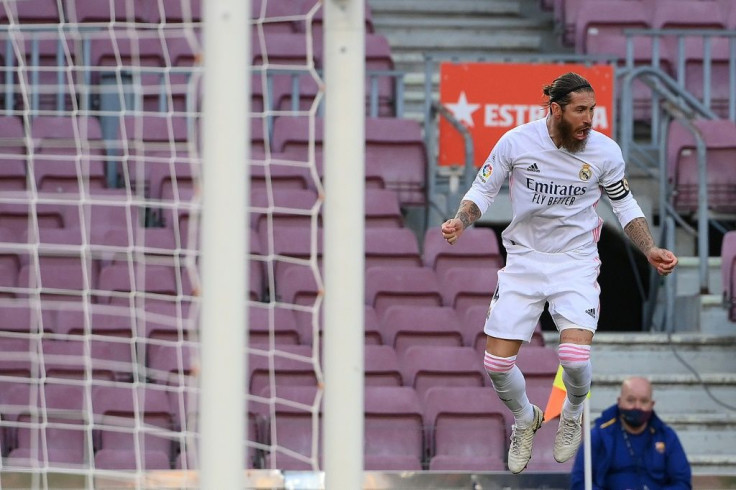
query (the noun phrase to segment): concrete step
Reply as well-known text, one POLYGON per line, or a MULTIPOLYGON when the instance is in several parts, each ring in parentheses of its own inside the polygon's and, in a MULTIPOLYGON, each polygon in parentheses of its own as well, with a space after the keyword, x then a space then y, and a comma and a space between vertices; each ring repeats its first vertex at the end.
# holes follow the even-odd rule
POLYGON ((466 0, 455 0, 451 1, 441 0, 368 0, 374 22, 386 16, 405 15, 411 17, 426 17, 433 16, 446 17, 454 15, 463 18, 487 15, 518 15, 522 12, 520 2, 512 0, 494 0, 490 1, 466 0))

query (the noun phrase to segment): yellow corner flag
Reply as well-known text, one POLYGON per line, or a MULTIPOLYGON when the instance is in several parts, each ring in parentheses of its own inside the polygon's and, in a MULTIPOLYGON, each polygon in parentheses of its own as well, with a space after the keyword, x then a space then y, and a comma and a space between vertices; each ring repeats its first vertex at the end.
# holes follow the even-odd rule
MULTIPOLYGON (((562 407, 567 393, 562 377, 563 373, 563 369, 561 365, 559 365, 544 412, 544 421, 547 422, 557 417, 561 414, 562 407)), ((590 391, 587 396, 590 397, 590 391)))

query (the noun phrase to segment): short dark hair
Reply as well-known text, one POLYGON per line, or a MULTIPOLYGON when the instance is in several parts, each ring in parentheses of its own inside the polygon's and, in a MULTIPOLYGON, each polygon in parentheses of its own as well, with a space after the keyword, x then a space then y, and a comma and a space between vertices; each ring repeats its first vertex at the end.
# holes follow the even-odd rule
POLYGON ((573 72, 569 72, 560 76, 551 83, 543 88, 543 92, 545 96, 549 97, 549 104, 553 103, 557 103, 561 106, 567 105, 570 101, 570 93, 581 90, 594 92, 593 88, 587 80, 579 74, 573 72))

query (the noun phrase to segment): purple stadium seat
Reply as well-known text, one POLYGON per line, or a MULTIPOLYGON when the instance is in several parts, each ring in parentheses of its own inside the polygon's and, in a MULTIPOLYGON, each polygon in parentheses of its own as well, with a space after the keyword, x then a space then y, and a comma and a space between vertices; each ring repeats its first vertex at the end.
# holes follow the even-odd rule
MULTIPOLYGON (((728 120, 697 120, 693 122, 704 137, 707 151, 708 201, 709 209, 719 212, 732 213, 736 211, 736 175, 733 171, 733 163, 736 156, 736 124, 728 120)), ((696 211, 698 207, 697 174, 697 156, 695 140, 691 132, 674 120, 670 125, 667 137, 667 157, 669 169, 669 179, 675 192, 673 204, 677 210, 684 213, 696 211)))
POLYGON ((0 7, 0 24, 9 24, 10 22, 24 24, 47 23, 58 24, 62 18, 57 0, 40 0, 32 2, 13 2, 3 3, 0 7))
POLYGON ((96 301, 103 304, 120 305, 130 305, 134 301, 138 301, 141 307, 143 300, 158 301, 173 301, 180 295, 188 296, 192 294, 193 288, 186 271, 176 266, 149 264, 143 268, 137 267, 135 263, 116 262, 101 267, 97 281, 96 301))
POLYGON ((365 268, 380 267, 422 267, 422 261, 416 236, 413 231, 408 228, 365 228, 365 268))
POLYGON ((249 345, 256 345, 261 344, 265 346, 269 345, 272 338, 275 345, 296 345, 301 343, 302 335, 296 317, 294 310, 279 306, 263 303, 251 303, 248 310, 249 334, 249 345))
POLYGON ((588 43, 588 39, 597 38, 596 45, 603 44, 602 38, 624 37, 623 29, 644 29, 651 28, 652 16, 650 9, 644 2, 632 0, 589 0, 580 3, 574 14, 576 14, 575 25, 575 48, 578 53, 591 53, 588 43))
POLYGON ((137 309, 137 321, 139 336, 145 335, 146 338, 153 339, 176 341, 188 338, 190 331, 194 329, 196 325, 193 319, 190 318, 190 307, 188 303, 183 302, 179 303, 175 302, 153 301, 155 302, 146 302, 143 309, 137 309))
POLYGON ((424 395, 425 419, 430 445, 430 458, 429 469, 440 471, 504 471, 505 467, 507 430, 510 412, 500 400, 493 390, 485 387, 450 387, 438 386, 429 389, 424 395))
POLYGON ((728 231, 723 238, 721 252, 721 269, 724 303, 728 310, 728 316, 731 321, 736 321, 736 231, 728 231))
MULTIPOLYGON (((709 51, 710 61, 710 99, 709 104, 716 114, 728 118, 728 106, 730 98, 729 81, 730 47, 728 38, 718 37, 712 37, 709 51)), ((705 89, 704 68, 705 46, 699 37, 686 38, 685 45, 685 71, 684 76, 686 89, 698 99, 705 102, 705 89)))
POLYGON ((277 32, 261 37, 255 28, 251 34, 251 46, 252 52, 251 57, 253 66, 266 66, 272 68, 302 69, 314 66, 320 66, 315 49, 309 49, 305 33, 297 33, 277 32))
POLYGON ((268 236, 269 219, 276 225, 287 225, 310 226, 313 221, 319 225, 321 218, 321 202, 316 191, 309 189, 291 189, 281 192, 276 192, 270 195, 265 191, 254 189, 251 193, 250 227, 258 231, 259 235, 268 236))
POLYGON ((284 345, 279 347, 278 351, 269 351, 252 349, 249 355, 248 367, 249 371, 249 393, 254 394, 260 394, 264 388, 271 386, 272 379, 277 389, 281 386, 317 386, 317 378, 311 346, 301 345, 284 345))
POLYGON ((277 276, 275 279, 275 293, 274 298, 278 301, 285 303, 307 306, 313 306, 317 298, 321 294, 322 285, 321 274, 308 265, 304 264, 283 264, 283 267, 279 267, 277 276))
POLYGON ((491 228, 474 227, 464 231, 461 239, 455 244, 451 246, 443 238, 439 226, 429 227, 425 233, 423 257, 425 266, 432 268, 436 271, 441 280, 446 270, 452 267, 468 267, 495 275, 495 271, 504 266, 496 234, 491 228))
POLYGON ((484 387, 486 377, 479 354, 471 347, 454 346, 416 345, 399 352, 399 360, 405 385, 414 387, 421 399, 430 388, 437 386, 476 387, 484 387))
POLYGON ((201 0, 160 0, 160 1, 150 5, 148 14, 150 22, 164 22, 168 24, 173 24, 189 22, 200 22, 202 17, 202 4, 201 0))
POLYGON ((34 310, 28 304, 7 302, 9 303, 0 303, 0 318, 2 318, 2 322, 0 322, 0 331, 5 332, 19 332, 29 334, 38 333, 40 325, 38 317, 34 310))
MULTIPOLYGON (((167 394, 164 390, 132 385, 96 386, 92 394, 92 408, 94 415, 94 424, 99 436, 97 456, 103 451, 110 454, 109 464, 121 461, 117 456, 123 456, 118 451, 132 451, 135 446, 136 433, 144 455, 144 461, 150 457, 159 463, 163 458, 147 454, 161 453, 170 461, 173 456, 173 442, 175 438, 172 412, 167 394)), ((126 468, 130 468, 130 460, 125 456, 123 460, 126 468)), ((156 468, 160 468, 157 463, 156 468)))
POLYGON ((419 398, 415 390, 409 387, 379 386, 366 386, 365 391, 365 416, 364 420, 365 434, 365 459, 364 466, 366 470, 421 470, 425 449, 423 425, 423 409, 419 398))
POLYGON ((40 288, 41 299, 46 300, 75 302, 82 301, 85 287, 94 284, 94 278, 96 274, 96 265, 93 261, 89 267, 83 267, 82 260, 79 256, 62 256, 58 257, 48 256, 40 256, 38 264, 30 263, 21 266, 18 276, 18 286, 22 288, 40 288))
POLYGON ((48 464, 54 466, 65 466, 70 465, 81 466, 87 463, 86 449, 89 445, 88 438, 92 437, 92 432, 84 426, 85 417, 84 412, 86 393, 85 387, 79 385, 51 384, 47 381, 43 388, 43 394, 36 392, 37 385, 17 385, 5 392, 2 398, 3 412, 3 419, 13 426, 12 448, 6 462, 8 466, 26 467, 38 464, 48 464), (42 425, 39 416, 33 416, 37 407, 44 408, 48 418, 48 425, 42 425), (33 437, 42 439, 33 443, 33 437), (38 425, 35 429, 30 424, 38 425))
POLYGON ((364 357, 365 355, 365 386, 400 386, 404 385, 396 351, 391 346, 385 345, 370 345, 365 345, 364 357))
POLYGON ((365 224, 366 228, 400 228, 404 226, 404 221, 399 202, 398 195, 395 191, 387 189, 365 188, 365 224))
POLYGON ((92 432, 85 428, 82 416, 77 420, 72 420, 63 416, 55 417, 52 412, 43 420, 29 414, 21 415, 18 420, 20 425, 16 430, 16 446, 9 452, 5 464, 9 467, 31 467, 40 466, 88 468, 88 460, 86 456, 86 450, 90 445, 88 441, 92 432))
POLYGON ((32 119, 30 133, 34 146, 33 173, 39 191, 56 192, 69 192, 80 193, 78 179, 81 177, 88 188, 105 188, 104 159, 104 147, 100 122, 93 117, 38 116, 32 119), (81 154, 83 159, 78 160, 81 154))
POLYGON ((251 191, 267 192, 270 187, 274 193, 296 189, 316 189, 306 163, 291 155, 282 153, 268 152, 256 149, 251 151, 251 163, 249 167, 251 183, 251 191))
POLYGON ((490 302, 497 284, 497 271, 490 267, 484 269, 465 267, 453 267, 446 270, 440 281, 444 304, 455 309, 461 315, 471 307, 478 305, 487 308, 490 302))
MULTIPOLYGON (((261 420, 265 421, 260 442, 268 446, 265 457, 265 468, 285 470, 314 470, 316 465, 321 466, 320 461, 322 450, 322 418, 320 403, 321 399, 316 386, 283 386, 278 388, 272 414, 268 405, 262 404, 255 405, 254 409, 261 420), (282 448, 295 452, 302 457, 296 457, 279 449, 282 448), (315 433, 314 417, 317 417, 317 432, 315 433), (314 442, 315 436, 317 454, 313 453, 315 447, 314 442), (289 403, 281 402, 288 399, 289 403)), ((266 389, 261 392, 262 396, 269 398, 274 395, 266 389)))
POLYGON ((64 11, 69 22, 80 23, 104 23, 115 22, 119 23, 128 22, 147 22, 149 16, 148 3, 143 0, 138 0, 107 2, 101 2, 94 0, 64 0, 64 11))
POLYGON ((400 355, 408 348, 419 345, 424 346, 463 346, 463 336, 459 326, 461 321, 454 309, 449 307, 406 304, 407 305, 394 305, 387 309, 381 320, 383 339, 383 343, 394 347, 400 355))
POLYGON ((21 239, 36 222, 39 228, 46 227, 54 228, 71 227, 77 226, 78 224, 78 204, 73 202, 69 204, 36 204, 35 209, 32 209, 30 203, 0 203, 0 227, 8 229, 12 233, 20 239, 21 239))
POLYGON ((294 33, 299 32, 299 26, 297 25, 301 11, 301 2, 293 1, 294 2, 262 0, 254 0, 251 4, 251 20, 255 22, 252 28, 253 32, 262 32, 267 36, 273 33, 294 33))
POLYGON ((383 319, 388 308, 394 305, 423 306, 442 306, 442 298, 439 283, 435 273, 432 269, 425 267, 372 267, 366 271, 365 296, 365 304, 369 305, 374 307, 379 318, 383 319))
POLYGON ((133 363, 135 346, 130 342, 122 342, 115 339, 95 340, 88 342, 84 340, 58 340, 44 339, 42 343, 43 355, 43 368, 46 378, 67 379, 88 379, 87 359, 91 365, 89 371, 95 379, 128 381, 132 379, 133 363), (91 344, 89 347, 91 354, 87 354, 87 343, 91 344))
MULTIPOLYGON (((420 204, 424 202, 424 193, 427 159, 421 127, 417 122, 401 118, 383 117, 381 118, 367 118, 365 122, 366 151, 365 166, 366 185, 370 187, 384 187, 396 191, 402 204, 420 204)), ((314 154, 320 176, 322 175, 322 160, 323 122, 319 117, 312 123, 308 117, 280 116, 274 122, 272 151, 294 154, 296 158, 307 159, 310 139, 310 125, 313 124, 314 154)))
POLYGON ((164 451, 145 449, 139 463, 139 453, 133 449, 112 449, 102 448, 95 453, 94 462, 96 468, 110 470, 167 470, 171 469, 170 455, 164 451))
POLYGON ((399 199, 402 205, 416 205, 425 203, 425 190, 427 166, 427 156, 420 124, 416 121, 400 118, 382 117, 380 118, 367 118, 365 122, 366 140, 366 165, 370 166, 372 162, 379 162, 386 188, 394 190, 398 193, 399 199))
POLYGON ((187 343, 179 344, 167 344, 151 343, 145 348, 146 368, 147 377, 159 384, 166 384, 174 386, 190 386, 195 381, 191 378, 193 367, 193 357, 196 357, 196 351, 198 346, 187 343))

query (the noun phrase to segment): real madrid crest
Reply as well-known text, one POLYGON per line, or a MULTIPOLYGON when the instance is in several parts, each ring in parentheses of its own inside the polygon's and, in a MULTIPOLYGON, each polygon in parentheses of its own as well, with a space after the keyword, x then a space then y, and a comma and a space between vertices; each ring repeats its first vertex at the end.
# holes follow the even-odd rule
POLYGON ((590 165, 586 163, 584 163, 580 171, 579 172, 579 178, 584 181, 589 181, 592 176, 592 171, 590 165))

